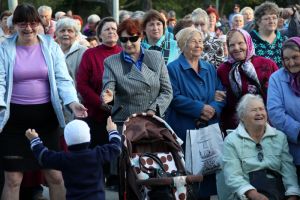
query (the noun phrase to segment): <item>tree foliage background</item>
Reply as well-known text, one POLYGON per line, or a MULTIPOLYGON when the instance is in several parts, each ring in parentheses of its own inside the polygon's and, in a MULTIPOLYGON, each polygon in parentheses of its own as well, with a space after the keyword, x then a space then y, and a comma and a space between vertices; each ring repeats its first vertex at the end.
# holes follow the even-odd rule
MULTIPOLYGON (((141 10, 146 11, 151 8, 159 10, 163 9, 167 11, 174 10, 177 14, 178 18, 182 17, 192 12, 196 8, 200 7, 205 9, 210 5, 215 6, 217 0, 213 1, 209 0, 119 0, 120 7, 121 11, 123 9, 131 11, 141 10)), ((111 15, 112 0, 101 0, 106 3, 96 2, 92 2, 85 0, 18 0, 18 3, 21 3, 25 2, 30 3, 38 7, 42 5, 46 5, 51 6, 54 12, 59 11, 65 11, 72 10, 74 14, 79 14, 85 19, 90 14, 94 13, 98 14, 102 17, 111 15)), ((234 4, 236 3, 240 4, 241 8, 245 6, 249 6, 253 8, 266 0, 246 0, 248 1, 240 0, 241 1, 233 0, 219 0, 219 11, 220 15, 226 14, 227 15, 231 12, 234 4)), ((276 0, 276 3, 283 8, 296 3, 300 4, 300 0, 276 0)), ((0 0, 0 7, 1 11, 8 9, 8 0, 0 0)))

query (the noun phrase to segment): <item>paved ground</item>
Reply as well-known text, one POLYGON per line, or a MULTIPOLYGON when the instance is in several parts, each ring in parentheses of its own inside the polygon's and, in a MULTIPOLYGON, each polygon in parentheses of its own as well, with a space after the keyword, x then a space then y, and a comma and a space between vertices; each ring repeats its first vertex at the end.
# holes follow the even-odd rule
MULTIPOLYGON (((110 191, 111 190, 107 190, 105 191, 106 195, 106 200, 119 200, 118 196, 118 192, 110 191)), ((44 187, 44 193, 43 191, 45 198, 46 196, 49 200, 50 199, 49 197, 48 188, 46 187, 44 187)))

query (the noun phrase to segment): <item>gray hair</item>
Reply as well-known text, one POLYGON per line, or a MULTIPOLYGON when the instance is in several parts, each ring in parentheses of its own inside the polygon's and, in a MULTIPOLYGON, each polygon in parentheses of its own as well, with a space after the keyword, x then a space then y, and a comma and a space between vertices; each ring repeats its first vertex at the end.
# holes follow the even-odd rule
POLYGON ((145 14, 145 12, 143 11, 138 11, 140 10, 133 12, 130 17, 132 19, 142 20, 145 14))
POLYGON ((279 8, 277 4, 272 2, 267 1, 255 7, 254 15, 255 25, 255 29, 259 30, 258 29, 258 24, 261 20, 262 16, 268 14, 274 14, 278 16, 279 16, 279 8))
POLYGON ((264 105, 264 102, 261 96, 259 95, 249 94, 245 94, 240 100, 238 104, 236 109, 237 115, 239 119, 243 118, 247 110, 247 108, 250 102, 256 100, 262 102, 264 105))
POLYGON ((56 24, 56 28, 55 32, 58 32, 65 27, 70 27, 74 29, 75 31, 76 37, 79 34, 80 30, 80 28, 78 24, 74 19, 66 17, 66 18, 59 19, 56 24))
POLYGON ((240 11, 240 15, 241 13, 243 15, 247 10, 248 12, 248 10, 252 12, 252 14, 254 14, 254 10, 250 7, 245 7, 240 11))
POLYGON ((203 18, 206 25, 208 25, 209 21, 209 19, 208 15, 206 11, 200 8, 198 8, 194 10, 191 14, 191 18, 194 23, 200 19, 198 18, 203 18))
POLYGON ((66 13, 62 11, 59 11, 55 13, 55 20, 58 21, 61 17, 66 15, 66 13))
POLYGON ((52 8, 48 6, 44 5, 42 7, 41 5, 38 9, 38 12, 39 14, 44 11, 46 11, 50 12, 50 15, 52 15, 52 8))
POLYGON ((177 41, 178 45, 178 46, 182 52, 183 52, 187 44, 191 37, 192 37, 196 34, 199 33, 202 39, 202 42, 204 42, 204 37, 202 32, 197 29, 193 27, 188 27, 181 30, 177 33, 175 37, 177 41))
POLYGON ((101 20, 100 19, 100 18, 97 14, 93 14, 91 15, 87 18, 87 22, 90 23, 96 23, 101 20))

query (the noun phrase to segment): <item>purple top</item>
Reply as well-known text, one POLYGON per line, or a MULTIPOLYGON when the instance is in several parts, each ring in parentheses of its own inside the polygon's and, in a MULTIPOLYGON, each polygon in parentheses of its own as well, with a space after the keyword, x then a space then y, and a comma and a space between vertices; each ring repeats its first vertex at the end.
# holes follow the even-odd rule
POLYGON ((40 44, 29 46, 16 46, 16 57, 13 75, 13 88, 11 100, 11 103, 27 105, 37 104, 41 104, 46 103, 50 101, 50 86, 48 76, 48 70, 41 48, 40 44))

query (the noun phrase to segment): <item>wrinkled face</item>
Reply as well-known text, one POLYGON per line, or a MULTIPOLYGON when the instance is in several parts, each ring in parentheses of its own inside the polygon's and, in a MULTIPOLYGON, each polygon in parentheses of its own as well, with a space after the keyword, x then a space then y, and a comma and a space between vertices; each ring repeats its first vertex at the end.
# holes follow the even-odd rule
POLYGON ((253 11, 249 10, 247 10, 243 12, 244 22, 245 23, 246 23, 253 20, 254 16, 253 11))
POLYGON ((276 30, 277 28, 278 19, 277 15, 273 14, 265 14, 267 15, 263 15, 258 23, 259 31, 268 32, 272 32, 276 30))
POLYGON ((47 11, 41 11, 39 14, 42 21, 42 24, 45 26, 49 26, 51 19, 51 12, 47 11))
POLYGON ((241 120, 244 124, 247 130, 247 127, 256 127, 265 126, 267 122, 267 113, 264 105, 263 102, 262 102, 258 100, 253 100, 251 101, 250 101, 246 108, 244 115, 245 116, 242 116, 241 120))
POLYGON ((296 73, 300 72, 300 51, 297 51, 293 49, 288 48, 283 50, 283 58, 284 66, 292 73, 296 73))
POLYGON ((103 26, 99 35, 99 38, 101 38, 103 44, 110 46, 113 46, 117 44, 118 39, 117 28, 117 24, 114 22, 106 22, 103 26))
POLYGON ((19 38, 19 40, 21 43, 26 45, 26 44, 30 45, 31 43, 36 41, 37 40, 37 36, 39 28, 39 22, 20 22, 15 24, 15 29, 18 34, 19 38))
POLYGON ((229 54, 230 54, 233 59, 237 61, 241 61, 246 59, 247 47, 245 40, 242 34, 241 33, 236 31, 236 32, 233 33, 229 40, 228 47, 229 54))
POLYGON ((147 38, 151 40, 158 40, 162 37, 163 33, 163 31, 164 27, 162 22, 156 19, 154 19, 150 21, 146 24, 145 31, 147 38))
POLYGON ((203 49, 203 41, 201 36, 200 33, 194 33, 188 40, 186 45, 183 51, 184 55, 189 58, 195 57, 199 58, 201 56, 203 49))
POLYGON ((121 44, 122 47, 125 52, 130 55, 135 56, 140 54, 140 50, 141 40, 140 36, 134 43, 134 41, 130 41, 130 37, 131 38, 138 35, 130 35, 125 31, 124 30, 121 34, 120 38, 121 44), (126 42, 122 42, 121 38, 127 38, 127 40, 126 42))
POLYGON ((76 40, 76 32, 74 28, 72 27, 67 27, 68 26, 61 28, 57 33, 56 31, 57 35, 56 35, 58 40, 60 44, 67 47, 71 47, 71 46, 76 40))
POLYGON ((194 24, 195 28, 196 28, 204 33, 207 33, 208 29, 208 27, 204 19, 203 19, 199 17, 198 20, 194 21, 194 24))
POLYGON ((244 21, 242 16, 236 16, 236 18, 235 16, 232 24, 232 28, 236 29, 239 28, 243 28, 244 25, 244 21))

